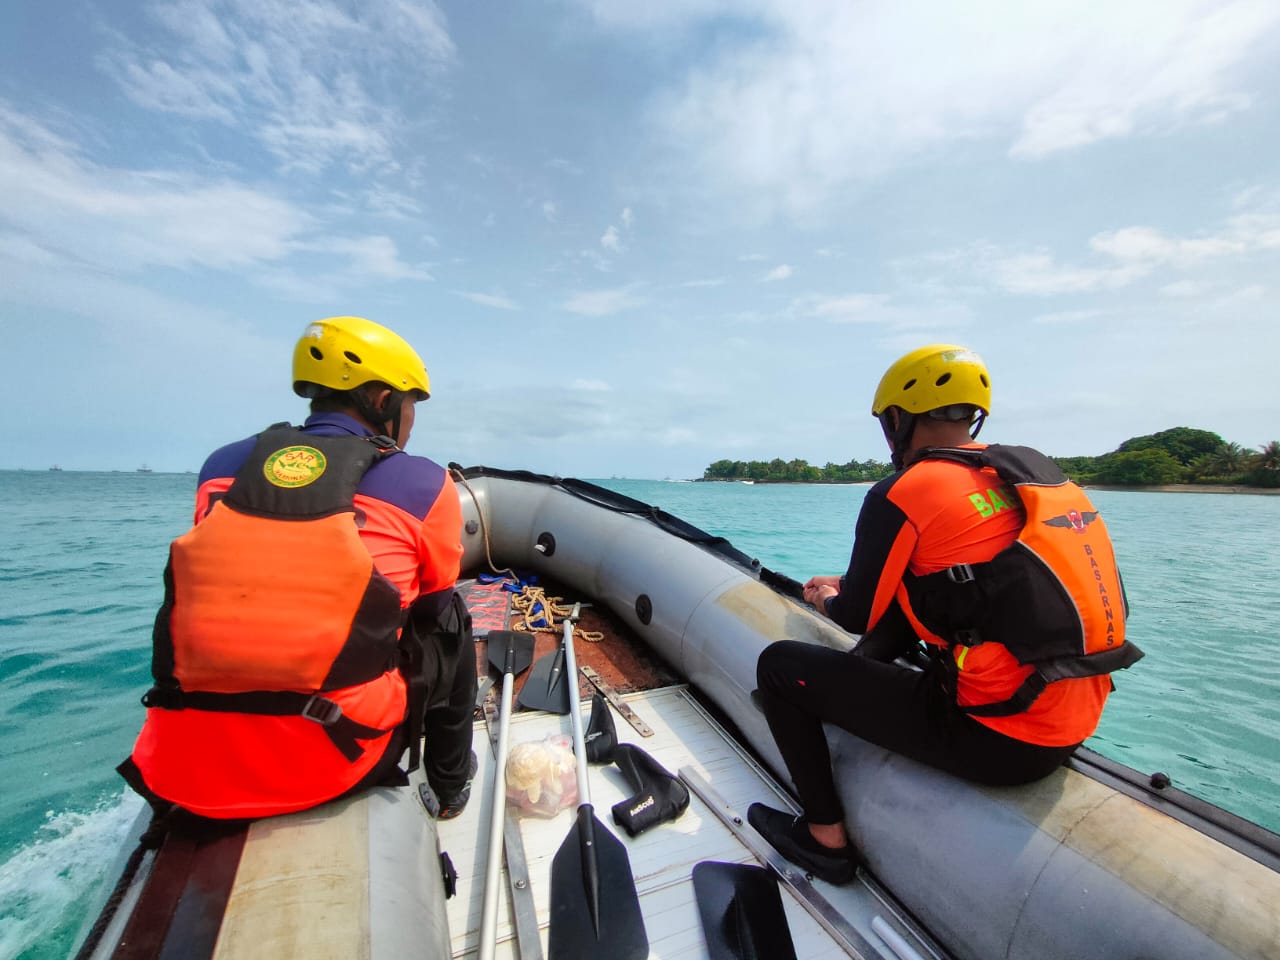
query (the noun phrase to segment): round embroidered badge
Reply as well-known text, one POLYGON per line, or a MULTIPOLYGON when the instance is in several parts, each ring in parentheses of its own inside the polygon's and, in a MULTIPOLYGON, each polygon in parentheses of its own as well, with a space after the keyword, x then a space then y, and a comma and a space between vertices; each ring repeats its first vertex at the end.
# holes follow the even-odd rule
POLYGON ((323 453, 314 447, 303 445, 297 445, 284 448, 273 453, 265 460, 264 471, 267 480, 274 485, 285 488, 294 488, 307 485, 318 479, 326 468, 327 462, 323 453))

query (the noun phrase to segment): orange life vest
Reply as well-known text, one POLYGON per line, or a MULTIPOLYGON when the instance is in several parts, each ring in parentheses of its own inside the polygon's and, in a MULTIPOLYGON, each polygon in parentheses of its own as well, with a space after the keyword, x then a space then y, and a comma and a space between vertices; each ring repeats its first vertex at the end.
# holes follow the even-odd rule
POLYGON ((225 495, 193 529, 173 542, 165 575, 166 596, 153 633, 153 688, 142 698, 149 711, 131 758, 149 792, 210 818, 260 816, 303 809, 339 795, 370 771, 385 752, 395 728, 406 721, 407 700, 398 641, 402 618, 399 590, 376 569, 358 531, 353 500, 362 476, 383 452, 375 438, 315 436, 281 423, 264 432, 225 495))
POLYGON ((1024 712, 1053 681, 1102 675, 1133 665, 1144 653, 1124 638, 1127 601, 1106 525, 1082 489, 1069 480, 1051 459, 1030 448, 995 444, 982 449, 934 448, 924 451, 923 458, 952 460, 977 468, 990 468, 1015 488, 1026 514, 1023 529, 1015 542, 987 562, 957 565, 940 572, 907 578, 906 587, 914 615, 932 632, 955 645, 971 647, 991 640, 1004 646, 1021 664, 1035 667, 1019 689, 1005 701, 961 708, 973 716, 1002 717, 1024 712))

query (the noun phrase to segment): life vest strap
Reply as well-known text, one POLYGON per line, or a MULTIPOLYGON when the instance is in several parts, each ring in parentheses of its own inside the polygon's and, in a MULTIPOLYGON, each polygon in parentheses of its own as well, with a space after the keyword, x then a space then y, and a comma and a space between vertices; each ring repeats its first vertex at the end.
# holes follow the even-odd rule
POLYGON ((971 706, 961 706, 960 710, 968 715, 978 717, 1008 717, 1024 712, 1029 708, 1047 687, 1048 682, 1040 670, 1035 670, 1028 676, 1011 697, 1003 701, 971 706))
POLYGON ((254 691, 238 693, 222 693, 153 687, 141 699, 145 707, 176 710, 190 709, 214 712, 225 712, 275 716, 300 716, 322 726, 334 745, 350 763, 363 756, 364 748, 356 741, 375 739, 395 728, 382 729, 359 723, 346 716, 338 703, 318 693, 310 694, 294 691, 254 691))

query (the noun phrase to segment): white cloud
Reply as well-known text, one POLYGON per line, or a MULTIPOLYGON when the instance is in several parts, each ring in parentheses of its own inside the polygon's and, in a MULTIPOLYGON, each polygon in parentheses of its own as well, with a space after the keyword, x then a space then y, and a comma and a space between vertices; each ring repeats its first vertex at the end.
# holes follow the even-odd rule
MULTIPOLYGON (((978 271, 992 279, 1000 288, 1012 293, 1040 295, 1070 294, 1119 289, 1161 271, 1193 272, 1215 263, 1245 263, 1252 259, 1271 257, 1280 249, 1280 214, 1273 211, 1259 194, 1254 197, 1261 204, 1256 210, 1237 213, 1226 219, 1217 230, 1204 230, 1192 236, 1176 236, 1149 226, 1133 226, 1097 233, 1087 243, 1096 260, 1089 264, 1062 263, 1047 250, 1013 253, 983 246, 958 257, 971 260, 978 271)), ((1158 291, 1166 297, 1183 298, 1201 295, 1215 285, 1208 280, 1186 277, 1163 284, 1158 291)))
POLYGON ((393 144, 406 124, 398 110, 369 91, 385 82, 418 81, 418 90, 429 90, 428 80, 453 61, 456 52, 440 10, 431 0, 369 0, 355 16, 326 1, 299 4, 281 0, 182 0, 149 8, 152 16, 169 32, 168 43, 152 45, 118 36, 115 47, 98 58, 98 65, 136 103, 146 109, 216 122, 248 132, 276 156, 283 169, 318 172, 337 162, 357 172, 395 167, 393 144))
POLYGON ((1151 227, 1131 227, 1099 234, 1091 239, 1090 246, 1123 262, 1166 263, 1181 267, 1188 267, 1209 260, 1280 248, 1280 217, 1257 212, 1232 216, 1218 233, 1203 233, 1192 237, 1171 237, 1151 227))
POLYGON ((588 316, 605 316, 615 314, 641 305, 643 301, 635 296, 636 285, 632 284, 621 288, 576 292, 564 303, 564 309, 572 313, 588 316))
POLYGON ((886 295, 876 294, 853 294, 841 296, 815 296, 798 301, 792 308, 802 315, 818 318, 839 324, 872 322, 883 318, 883 311, 889 299, 886 295))
POLYGON ((793 274, 793 268, 787 264, 780 264, 772 269, 762 277, 762 282, 771 282, 789 279, 793 274))
POLYGON ((688 25, 692 21, 733 11, 746 12, 762 5, 754 0, 650 0, 642 4, 627 0, 578 0, 602 24, 613 28, 626 29, 668 30, 688 25))
POLYGON ((759 0, 741 9, 718 3, 661 5, 662 13, 624 15, 616 3, 590 2, 595 15, 620 28, 653 30, 674 20, 702 21, 724 14, 750 20, 753 30, 724 32, 719 55, 692 70, 659 97, 651 114, 661 139, 700 181, 722 189, 756 215, 813 215, 835 191, 882 175, 942 146, 980 140, 1002 143, 1016 157, 1032 159, 1108 139, 1162 133, 1182 125, 1210 123, 1251 106, 1249 68, 1266 62, 1280 19, 1280 5, 1252 0, 1131 0, 1125 3, 1065 0, 1011 6, 996 0, 944 6, 924 0, 885 5, 842 3, 829 0, 759 0))
POLYGON ((400 258, 397 246, 391 238, 384 236, 367 236, 354 238, 329 238, 311 241, 300 245, 301 249, 335 253, 348 258, 351 273, 361 279, 370 278, 396 280, 432 280, 431 274, 424 269, 407 264, 400 258))
POLYGON ((1140 263, 1123 266, 1085 267, 1058 263, 1046 251, 1002 257, 991 264, 991 272, 995 283, 1009 293, 1041 295, 1080 293, 1125 286, 1149 272, 1149 266, 1140 263))
POLYGON ((393 219, 404 220, 418 217, 422 212, 422 206, 414 197, 381 184, 374 184, 364 191, 360 199, 361 208, 393 219))
POLYGON ((559 211, 556 203, 548 200, 541 203, 541 211, 543 216, 548 222, 553 223, 557 222, 559 211))
POLYGON ((59 257, 28 237, 15 233, 0 233, 0 262, 8 261, 27 266, 51 266, 59 262, 59 257))
POLYGON ((724 278, 711 278, 707 279, 701 279, 685 281, 679 284, 680 287, 689 288, 717 287, 721 286, 726 282, 724 278))
POLYGON ((1265 298, 1268 292, 1268 288, 1263 284, 1249 284, 1236 290, 1227 298, 1227 302, 1254 302, 1259 301, 1265 298))
POLYGON ((607 382, 597 379, 581 379, 575 379, 570 385, 570 389, 589 392, 606 392, 611 391, 611 387, 607 382))
POLYGON ((1107 254, 1122 262, 1152 263, 1171 263, 1186 266, 1208 259, 1241 253, 1248 249, 1249 243, 1246 239, 1227 235, 1207 236, 1184 239, 1169 237, 1157 230, 1145 227, 1132 227, 1096 235, 1091 239, 1090 246, 1096 251, 1107 254))
POLYGON ((518 304, 505 296, 475 292, 457 291, 458 295, 477 304, 503 310, 513 311, 519 309, 518 304))
POLYGON ((551 169, 560 170, 573 176, 578 177, 582 176, 585 172, 583 168, 563 158, 556 157, 550 159, 546 162, 546 166, 551 169))
POLYGON ((1188 123, 1213 121, 1251 106, 1251 96, 1233 86, 1233 69, 1276 23, 1279 12, 1274 5, 1245 1, 1232 3, 1170 3, 1156 8, 1135 4, 1116 5, 1094 25, 1070 25, 1060 39, 1069 58, 1058 64, 1065 68, 1062 85, 1031 105, 1023 120, 1023 132, 1010 150, 1014 156, 1037 157, 1103 140, 1188 123))
POLYGON ((228 268, 284 259, 313 224, 312 218, 286 201, 227 180, 206 180, 189 174, 159 171, 141 172, 103 168, 84 158, 73 146, 38 123, 0 104, 0 196, 6 197, 0 218, 42 249, 84 262, 130 269, 153 265, 228 268))
POLYGON ((233 106, 239 99, 233 85, 209 71, 200 76, 184 75, 162 60, 145 63, 105 59, 102 64, 115 78, 129 98, 145 109, 222 122, 229 125, 236 121, 233 106))
POLYGON ((577 256, 578 259, 586 263, 599 272, 604 273, 610 273, 613 269, 613 261, 598 250, 593 248, 581 250, 577 256))
MULTIPOLYGON (((609 224, 599 242, 602 247, 617 253, 623 252, 626 248, 622 242, 621 233, 616 225, 609 224)), ((624 230, 629 232, 632 226, 634 218, 630 207, 626 207, 621 211, 620 218, 624 230)))

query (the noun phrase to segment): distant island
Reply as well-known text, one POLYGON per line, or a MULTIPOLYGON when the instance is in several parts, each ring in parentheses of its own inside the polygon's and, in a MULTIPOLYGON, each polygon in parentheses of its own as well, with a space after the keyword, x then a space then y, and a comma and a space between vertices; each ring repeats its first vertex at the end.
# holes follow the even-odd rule
MULTIPOLYGON (((1226 442, 1218 433, 1186 427, 1178 427, 1124 441, 1116 450, 1096 457, 1051 457, 1069 478, 1082 485, 1125 487, 1164 487, 1181 485, 1250 488, 1280 488, 1280 441, 1271 441, 1258 447, 1256 452, 1233 442, 1226 442)), ((873 482, 893 474, 892 465, 873 460, 814 466, 802 459, 765 461, 718 460, 705 468, 702 481, 748 481, 756 483, 846 483, 873 482)))

